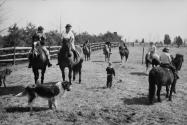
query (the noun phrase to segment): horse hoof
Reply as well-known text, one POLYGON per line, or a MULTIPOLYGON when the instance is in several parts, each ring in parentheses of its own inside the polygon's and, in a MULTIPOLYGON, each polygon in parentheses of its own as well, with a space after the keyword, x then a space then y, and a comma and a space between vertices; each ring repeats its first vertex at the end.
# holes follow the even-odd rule
POLYGON ((169 97, 169 101, 172 101, 171 97, 170 99, 169 97))

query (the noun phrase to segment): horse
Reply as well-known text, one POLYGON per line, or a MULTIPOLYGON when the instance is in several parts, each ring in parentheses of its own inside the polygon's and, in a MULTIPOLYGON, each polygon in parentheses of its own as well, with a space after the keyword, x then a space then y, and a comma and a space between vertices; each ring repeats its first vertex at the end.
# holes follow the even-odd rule
POLYGON ((150 67, 151 64, 152 66, 153 67, 158 66, 160 64, 159 57, 158 56, 154 57, 156 56, 151 56, 150 52, 149 54, 148 52, 145 56, 146 72, 147 72, 149 67, 150 67))
POLYGON ((45 83, 44 82, 44 76, 46 69, 47 63, 48 59, 47 61, 47 56, 43 49, 40 47, 39 47, 35 49, 34 50, 32 54, 32 60, 31 58, 32 66, 32 70, 34 74, 35 83, 36 85, 38 78, 39 80, 39 70, 41 70, 41 84, 45 83))
POLYGON ((111 52, 110 51, 111 47, 110 49, 106 44, 103 48, 103 53, 105 56, 105 63, 108 58, 108 63, 110 60, 110 56, 111 52))
POLYGON ((123 61, 124 55, 125 57, 127 62, 127 60, 129 55, 129 51, 127 47, 121 47, 120 45, 119 50, 119 51, 121 59, 121 64, 123 61))
MULTIPOLYGON (((153 104, 153 100, 155 93, 156 85, 157 87, 157 92, 158 102, 161 102, 160 95, 160 93, 162 86, 166 86, 166 98, 170 97, 169 98, 169 101, 172 101, 172 92, 174 91, 175 85, 177 81, 174 77, 175 77, 173 73, 170 69, 159 66, 160 67, 153 67, 149 73, 149 103, 152 104, 153 104), (170 94, 169 92, 170 90, 170 94)), ((178 72, 181 68, 183 61, 183 55, 179 54, 176 54, 176 56, 172 61, 173 66, 175 67, 178 72)))
POLYGON ((91 49, 90 46, 84 45, 83 48, 83 52, 85 56, 85 61, 88 60, 86 61, 90 60, 91 53, 91 49))
POLYGON ((75 80, 75 76, 78 72, 79 74, 79 85, 81 82, 81 72, 83 60, 83 51, 81 47, 77 45, 75 47, 78 52, 79 52, 79 57, 78 55, 76 60, 75 57, 75 56, 73 52, 71 47, 71 43, 68 41, 64 41, 60 51, 59 57, 60 55, 59 65, 60 69, 61 69, 63 81, 65 81, 65 70, 66 66, 69 70, 69 72, 68 77, 69 75, 69 81, 71 85, 72 72, 73 70, 73 81, 75 80))

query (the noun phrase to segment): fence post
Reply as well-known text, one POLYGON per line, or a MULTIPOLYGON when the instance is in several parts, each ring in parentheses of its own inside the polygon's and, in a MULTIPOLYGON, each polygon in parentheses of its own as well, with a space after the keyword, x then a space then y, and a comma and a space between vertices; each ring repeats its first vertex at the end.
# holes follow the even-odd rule
POLYGON ((13 52, 14 54, 13 59, 13 63, 14 67, 16 62, 15 61, 16 58, 15 55, 15 49, 16 51, 15 47, 16 48, 14 43, 14 47, 13 52))
POLYGON ((143 49, 142 58, 142 65, 144 62, 144 47, 143 45, 143 49))

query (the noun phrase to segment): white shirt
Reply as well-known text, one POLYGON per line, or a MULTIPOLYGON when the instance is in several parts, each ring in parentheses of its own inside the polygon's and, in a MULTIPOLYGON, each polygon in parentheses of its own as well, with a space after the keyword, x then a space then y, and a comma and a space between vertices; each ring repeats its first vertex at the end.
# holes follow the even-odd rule
POLYGON ((119 46, 124 47, 124 45, 125 41, 120 41, 119 44, 119 46))
POLYGON ((68 34, 65 30, 64 32, 63 30, 61 39, 70 39, 71 44, 73 49, 75 50, 74 39, 75 41, 74 33, 73 35, 72 31, 69 31, 68 34))

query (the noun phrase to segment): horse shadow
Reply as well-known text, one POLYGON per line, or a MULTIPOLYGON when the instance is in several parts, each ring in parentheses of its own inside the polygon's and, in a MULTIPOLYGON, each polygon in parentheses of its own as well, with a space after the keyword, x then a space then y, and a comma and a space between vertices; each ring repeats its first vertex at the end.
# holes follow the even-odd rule
POLYGON ((23 91, 24 89, 24 87, 20 85, 16 86, 14 86, 8 87, 4 88, 6 87, 0 87, 0 96, 12 94, 13 95, 15 95, 23 91))
MULTIPOLYGON (((30 108, 28 107, 22 107, 14 106, 12 107, 5 107, 5 111, 9 113, 22 112, 30 112, 30 108)), ((44 107, 33 107, 33 111, 36 112, 45 111, 49 109, 50 108, 44 107)))
POLYGON ((99 91, 101 89, 106 89, 108 87, 105 86, 101 86, 103 87, 94 87, 86 88, 90 90, 99 91))
POLYGON ((42 85, 44 85, 49 86, 54 85, 58 82, 60 81, 55 81, 57 82, 47 82, 42 85))
POLYGON ((121 100, 122 100, 124 104, 129 105, 149 105, 149 102, 147 97, 143 96, 142 97, 138 97, 128 98, 121 98, 121 100))
POLYGON ((129 74, 133 75, 144 76, 148 76, 148 74, 144 72, 132 72, 129 74))

